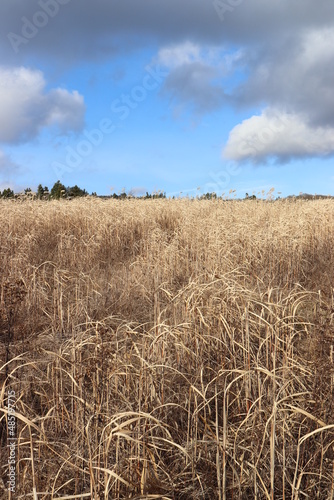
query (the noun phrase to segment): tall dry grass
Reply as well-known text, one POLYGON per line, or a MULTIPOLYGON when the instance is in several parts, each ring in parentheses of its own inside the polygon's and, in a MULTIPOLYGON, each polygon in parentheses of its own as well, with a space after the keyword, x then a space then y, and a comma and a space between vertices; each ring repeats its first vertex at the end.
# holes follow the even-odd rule
POLYGON ((141 200, 107 201, 83 199, 69 202, 0 202, 0 282, 1 286, 0 327, 1 391, 0 396, 1 490, 7 499, 7 390, 15 390, 17 425, 17 489, 14 498, 171 499, 334 499, 334 357, 333 353, 334 207, 332 200, 307 201, 255 201, 141 200))

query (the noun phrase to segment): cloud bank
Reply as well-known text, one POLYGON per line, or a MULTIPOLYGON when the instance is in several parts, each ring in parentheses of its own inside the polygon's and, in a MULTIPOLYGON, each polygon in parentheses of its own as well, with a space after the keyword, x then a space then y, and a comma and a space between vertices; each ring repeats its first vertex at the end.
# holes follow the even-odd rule
POLYGON ((252 68, 250 78, 236 89, 235 96, 239 106, 267 105, 260 116, 253 116, 233 128, 223 152, 226 157, 241 160, 251 159, 256 162, 266 161, 271 157, 280 162, 288 161, 293 158, 324 156, 334 154, 334 33, 332 29, 324 28, 320 30, 314 30, 294 36, 292 40, 286 40, 283 46, 268 47, 254 57, 249 53, 244 56, 244 63, 252 68))
POLYGON ((301 115, 285 113, 275 109, 265 109, 260 116, 254 116, 235 126, 230 133, 228 141, 224 151, 224 156, 229 159, 238 161, 249 160, 255 163, 265 163, 270 159, 283 163, 292 159, 313 156, 328 156, 334 153, 334 128, 308 125, 307 120, 301 115))
POLYGON ((62 133, 81 130, 84 124, 85 107, 83 97, 76 91, 70 92, 61 88, 45 91, 46 83, 41 72, 23 67, 13 68, 0 68, 0 142, 13 144, 23 142, 27 142, 35 138, 43 127, 56 126, 62 133))
POLYGON ((182 43, 187 40, 204 45, 219 45, 230 43, 242 45, 261 44, 306 30, 330 27, 334 17, 334 3, 328 0, 302 0, 272 0, 268 2, 261 0, 252 0, 233 2, 236 6, 221 19, 214 5, 220 1, 186 0, 143 0, 139 2, 131 0, 98 0, 94 2, 89 0, 2 0, 0 7, 0 32, 3 42, 0 49, 0 55, 9 59, 17 61, 17 57, 32 54, 74 63, 92 58, 97 60, 111 56, 118 52, 133 50, 146 46, 150 40, 161 46, 182 43), (30 29, 29 42, 22 44, 18 54, 14 51, 8 35, 12 33, 22 37, 29 32, 29 23, 33 25, 30 29))

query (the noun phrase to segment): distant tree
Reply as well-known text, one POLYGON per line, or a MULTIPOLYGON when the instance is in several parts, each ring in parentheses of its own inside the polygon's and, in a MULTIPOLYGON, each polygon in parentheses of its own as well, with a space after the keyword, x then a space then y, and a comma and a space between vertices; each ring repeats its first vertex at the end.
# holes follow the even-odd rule
POLYGON ((256 199, 256 195, 249 196, 248 192, 247 194, 246 192, 245 199, 257 200, 256 199))
POLYGON ((42 199, 44 195, 44 191, 45 191, 41 184, 39 184, 37 188, 37 197, 38 199, 42 199))
POLYGON ((61 198, 63 193, 66 193, 66 189, 64 185, 58 180, 53 186, 50 193, 51 198, 55 199, 59 199, 61 198))
POLYGON ((209 192, 205 194, 204 194, 199 198, 202 199, 215 199, 217 198, 217 194, 215 192, 209 193, 209 192))
POLYGON ((25 194, 31 193, 32 192, 31 188, 26 188, 24 191, 25 194))
POLYGON ((154 194, 149 196, 154 198, 152 199, 162 198, 166 198, 166 193, 159 190, 159 191, 152 193, 154 194))
POLYGON ((36 195, 37 199, 48 199, 50 195, 48 187, 46 186, 43 188, 42 184, 39 184, 37 188, 37 192, 36 195))
POLYGON ((76 185, 72 187, 68 187, 66 190, 66 194, 69 196, 74 197, 80 197, 85 196, 88 194, 85 189, 81 189, 76 185))
POLYGON ((5 198, 13 198, 14 196, 14 191, 9 188, 5 189, 4 190, 2 193, 2 197, 5 198))

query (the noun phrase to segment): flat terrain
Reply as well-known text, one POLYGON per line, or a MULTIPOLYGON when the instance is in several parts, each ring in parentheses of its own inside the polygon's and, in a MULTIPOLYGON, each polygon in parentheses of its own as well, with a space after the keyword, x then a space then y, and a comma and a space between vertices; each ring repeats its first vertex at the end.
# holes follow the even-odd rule
POLYGON ((124 499, 128 498, 184 500, 201 499, 334 499, 334 296, 334 202, 330 200, 229 201, 217 200, 122 200, 77 199, 70 201, 0 201, 0 420, 1 465, 0 498, 7 498, 8 466, 8 394, 15 394, 16 428, 16 488, 14 498, 52 498, 124 499))

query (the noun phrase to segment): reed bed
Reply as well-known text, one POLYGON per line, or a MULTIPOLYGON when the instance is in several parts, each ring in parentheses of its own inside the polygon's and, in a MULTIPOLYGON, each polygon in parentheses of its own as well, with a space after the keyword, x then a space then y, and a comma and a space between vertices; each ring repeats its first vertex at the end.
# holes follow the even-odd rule
POLYGON ((58 498, 195 500, 199 499, 334 499, 334 289, 334 203, 330 200, 300 201, 231 200, 121 200, 80 199, 69 201, 0 201, 0 380, 0 421, 1 465, 0 492, 3 498, 46 499, 58 498), (7 492, 8 454, 7 391, 16 391, 16 495, 7 492))

